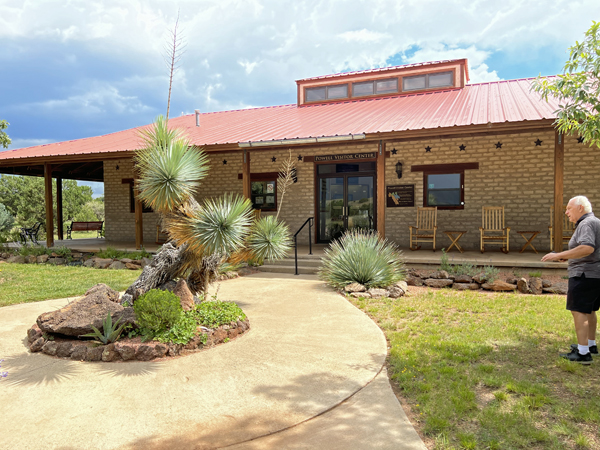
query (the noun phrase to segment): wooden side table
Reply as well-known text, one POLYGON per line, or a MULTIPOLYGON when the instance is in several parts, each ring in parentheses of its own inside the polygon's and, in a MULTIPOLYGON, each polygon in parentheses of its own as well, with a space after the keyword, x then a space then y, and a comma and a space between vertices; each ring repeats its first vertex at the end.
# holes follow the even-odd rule
POLYGON ((535 248, 532 243, 533 239, 542 231, 517 231, 517 233, 521 235, 525 240, 526 242, 523 246, 520 251, 520 253, 524 252, 527 246, 531 246, 535 253, 539 253, 538 252, 535 248), (528 238, 527 235, 532 235, 528 238))
POLYGON ((467 231, 461 231, 451 230, 449 231, 443 231, 448 237, 452 242, 451 244, 446 251, 450 251, 452 247, 456 247, 462 254, 463 252, 463 248, 459 245, 458 241, 465 233, 466 235, 467 231))

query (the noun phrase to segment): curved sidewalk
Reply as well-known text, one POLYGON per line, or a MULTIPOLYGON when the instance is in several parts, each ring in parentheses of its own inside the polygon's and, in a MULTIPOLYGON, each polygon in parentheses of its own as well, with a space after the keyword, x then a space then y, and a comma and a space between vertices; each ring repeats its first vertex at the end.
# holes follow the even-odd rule
POLYGON ((18 305, 0 308, 0 359, 4 359, 1 369, 9 374, 0 384, 2 403, 0 448, 13 449, 204 449, 228 447, 235 449, 323 449, 354 448, 425 449, 390 388, 383 366, 386 354, 386 341, 381 331, 369 318, 314 277, 277 275, 264 273, 226 281, 220 285, 218 299, 236 301, 250 318, 251 332, 229 343, 188 356, 156 362, 94 363, 56 359, 43 354, 29 354, 25 346, 26 331, 40 314, 68 303, 65 299, 18 305))

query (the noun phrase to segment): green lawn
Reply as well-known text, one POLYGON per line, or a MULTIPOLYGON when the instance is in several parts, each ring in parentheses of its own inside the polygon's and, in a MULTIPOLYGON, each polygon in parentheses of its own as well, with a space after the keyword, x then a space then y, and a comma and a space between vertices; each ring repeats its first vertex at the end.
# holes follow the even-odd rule
POLYGON ((123 291, 140 275, 141 271, 121 270, 104 270, 80 267, 26 264, 6 264, 0 264, 0 307, 13 304, 82 295, 91 287, 99 283, 104 283, 119 291, 123 291))
POLYGON ((390 375, 397 390, 409 405, 413 422, 424 438, 429 449, 600 449, 600 357, 590 366, 582 366, 559 359, 558 354, 569 350, 569 344, 576 342, 571 315, 565 308, 564 296, 534 296, 419 289, 419 293, 398 299, 350 299, 373 318, 385 333, 391 347, 389 357, 390 375))

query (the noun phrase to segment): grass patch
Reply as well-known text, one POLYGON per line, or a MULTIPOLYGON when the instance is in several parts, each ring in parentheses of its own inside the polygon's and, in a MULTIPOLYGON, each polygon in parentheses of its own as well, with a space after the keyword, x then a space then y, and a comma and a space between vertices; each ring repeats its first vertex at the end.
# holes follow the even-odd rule
POLYGON ((555 449, 600 448, 600 373, 597 366, 584 367, 559 359, 559 352, 567 352, 575 337, 571 316, 564 308, 564 296, 532 296, 421 289, 416 293, 396 301, 388 299, 349 299, 380 324, 390 344, 389 364, 391 378, 412 409, 416 427, 435 449, 469 448, 528 449, 555 449))
POLYGON ((125 290, 139 275, 139 271, 121 270, 100 270, 84 267, 18 264, 0 264, 0 307, 14 304, 47 300, 82 295, 91 287, 99 283, 104 283, 119 291, 125 290))
POLYGON ((119 259, 128 258, 134 260, 140 260, 145 257, 148 258, 152 258, 152 254, 151 254, 144 250, 131 252, 119 250, 113 247, 108 246, 106 249, 96 253, 95 256, 100 258, 113 259, 119 259))

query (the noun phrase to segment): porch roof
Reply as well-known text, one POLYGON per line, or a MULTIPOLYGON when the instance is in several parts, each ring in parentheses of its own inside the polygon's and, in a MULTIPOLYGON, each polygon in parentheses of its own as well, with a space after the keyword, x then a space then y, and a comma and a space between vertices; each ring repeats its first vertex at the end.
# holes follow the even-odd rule
MULTIPOLYGON (((558 102, 551 98, 548 103, 530 89, 533 78, 465 85, 465 88, 368 99, 348 100, 326 104, 297 106, 296 104, 200 114, 198 128, 193 114, 170 119, 170 126, 184 130, 195 145, 203 147, 208 151, 237 149, 241 143, 316 137, 365 134, 369 137, 383 137, 387 134, 396 137, 416 131, 434 134, 442 134, 447 130, 456 131, 457 127, 488 126, 507 124, 543 124, 548 127, 556 116, 553 112, 558 109, 558 102)), ((140 146, 139 130, 150 125, 147 125, 105 135, 0 152, 0 166, 24 165, 41 161, 88 155, 85 159, 89 161, 123 156, 123 152, 131 152, 140 146)))

